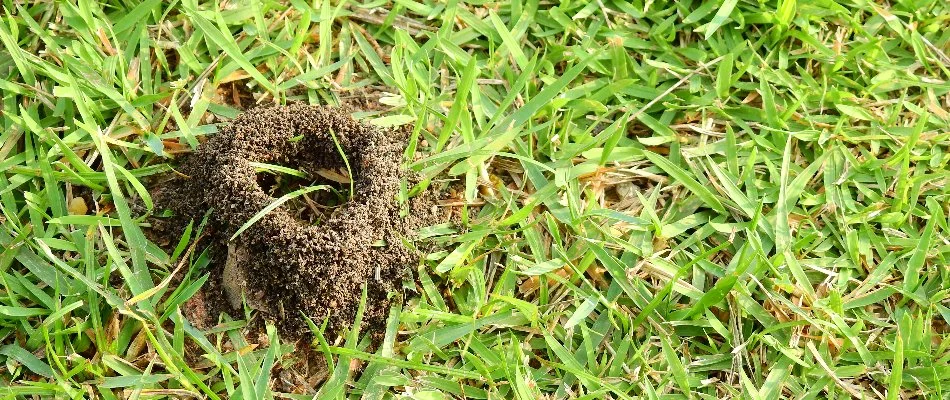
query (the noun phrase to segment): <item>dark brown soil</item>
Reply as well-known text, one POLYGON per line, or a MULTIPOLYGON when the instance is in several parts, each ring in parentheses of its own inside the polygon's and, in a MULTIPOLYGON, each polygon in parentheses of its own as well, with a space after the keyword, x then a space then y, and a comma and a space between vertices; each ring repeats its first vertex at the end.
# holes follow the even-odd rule
MULTIPOLYGON (((403 244, 403 238, 412 238, 413 229, 433 219, 431 196, 420 196, 407 203, 409 217, 400 217, 399 183, 407 177, 401 167, 405 135, 359 123, 337 108, 303 105, 293 105, 254 109, 239 116, 184 161, 177 170, 185 175, 160 185, 153 194, 158 207, 173 210, 175 217, 153 222, 156 234, 170 237, 173 244, 188 220, 200 221, 207 210, 212 210, 207 229, 214 262, 211 280, 203 302, 226 307, 228 297, 219 292, 225 289, 242 288, 244 298, 267 318, 276 321, 285 335, 300 336, 308 331, 303 315, 309 317, 319 326, 328 317, 331 335, 353 322, 365 284, 368 290, 364 321, 369 327, 385 321, 391 302, 410 266, 418 264, 418 256, 403 244), (277 198, 261 187, 252 161, 295 168, 317 178, 316 170, 345 170, 345 164, 331 138, 332 130, 348 158, 355 179, 353 196, 342 205, 323 208, 327 214, 316 223, 294 217, 299 214, 289 202, 265 215, 233 241, 228 240, 244 223, 277 198)), ((203 325, 214 321, 193 321, 203 325)))

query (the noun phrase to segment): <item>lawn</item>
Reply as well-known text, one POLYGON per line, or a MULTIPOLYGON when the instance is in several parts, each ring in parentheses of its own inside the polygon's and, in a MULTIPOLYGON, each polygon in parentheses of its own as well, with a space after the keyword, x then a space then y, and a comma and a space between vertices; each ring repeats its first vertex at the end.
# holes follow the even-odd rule
POLYGON ((422 0, 158 1, 2 1, 0 16, 0 397, 6 398, 563 399, 714 399, 949 398, 950 386, 950 4, 944 0, 754 0, 444 1, 422 0), (247 108, 295 102, 349 106, 357 119, 411 131, 404 164, 445 195, 439 206, 456 214, 458 220, 421 229, 429 250, 404 282, 405 302, 395 302, 383 330, 374 336, 355 328, 336 336, 317 327, 311 340, 285 341, 274 326, 253 330, 256 310, 221 315, 214 326, 199 329, 184 316, 190 298, 207 286, 209 254, 195 244, 200 221, 170 251, 148 239, 148 216, 168 213, 152 204, 151 184, 174 171, 177 162, 247 108))

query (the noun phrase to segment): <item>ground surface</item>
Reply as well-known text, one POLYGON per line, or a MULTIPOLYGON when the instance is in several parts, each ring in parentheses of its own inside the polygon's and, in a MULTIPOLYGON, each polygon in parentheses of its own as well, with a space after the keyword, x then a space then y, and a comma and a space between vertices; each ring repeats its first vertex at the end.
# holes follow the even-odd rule
POLYGON ((696 398, 946 398, 949 383, 950 197, 950 4, 941 0, 904 0, 891 2, 766 0, 435 3, 431 0, 275 2, 43 2, 32 5, 6 0, 0 19, 0 212, 0 392, 2 396, 280 398, 696 398), (379 347, 355 329, 329 343, 316 320, 311 352, 296 351, 270 327, 261 335, 247 328, 261 317, 254 311, 211 317, 218 323, 200 330, 184 317, 200 311, 213 253, 192 244, 201 234, 200 221, 173 243, 150 243, 146 213, 161 215, 148 192, 186 154, 247 107, 292 102, 344 105, 357 110, 355 116, 379 125, 411 127, 406 166, 424 176, 421 186, 406 185, 400 197, 427 185, 448 190, 441 207, 458 221, 421 230, 435 245, 405 283, 409 302, 392 306, 379 347))

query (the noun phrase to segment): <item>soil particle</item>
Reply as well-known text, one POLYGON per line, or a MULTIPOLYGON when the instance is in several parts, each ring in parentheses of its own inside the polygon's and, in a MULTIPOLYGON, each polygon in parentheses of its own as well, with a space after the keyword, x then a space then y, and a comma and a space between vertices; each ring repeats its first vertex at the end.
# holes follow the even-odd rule
POLYGON ((222 307, 239 305, 243 297, 269 319, 275 320, 285 335, 298 336, 307 332, 304 315, 319 325, 328 318, 331 334, 353 323, 364 285, 368 286, 364 323, 371 327, 384 323, 393 297, 410 266, 418 263, 418 256, 403 245, 403 239, 412 238, 415 228, 433 223, 432 194, 410 198, 410 217, 400 217, 400 182, 407 177, 401 166, 405 134, 359 123, 340 109, 320 106, 294 105, 254 109, 240 115, 191 155, 177 169, 185 176, 161 184, 153 193, 157 206, 173 210, 176 217, 153 222, 155 234, 177 238, 187 220, 200 221, 208 209, 212 210, 208 223, 212 261, 212 281, 206 287, 218 292, 204 298, 204 302, 222 307), (334 136, 346 155, 354 178, 354 189, 350 200, 332 210, 316 225, 295 218, 287 203, 268 213, 231 242, 230 237, 248 220, 276 199, 260 187, 253 162, 274 164, 295 168, 315 177, 318 170, 345 170, 346 165, 334 142, 334 136))

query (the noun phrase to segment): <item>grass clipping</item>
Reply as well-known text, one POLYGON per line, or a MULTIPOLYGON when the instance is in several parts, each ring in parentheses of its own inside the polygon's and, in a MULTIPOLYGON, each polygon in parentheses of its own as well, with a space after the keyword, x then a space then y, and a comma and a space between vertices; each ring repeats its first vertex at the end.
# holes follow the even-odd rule
POLYGON ((163 186, 157 197, 163 207, 173 210, 178 221, 199 220, 210 208, 211 252, 216 255, 212 268, 213 282, 210 287, 226 294, 222 301, 207 303, 240 305, 242 298, 276 322, 289 334, 302 334, 307 326, 302 316, 309 317, 319 325, 328 318, 331 333, 352 323, 360 303, 364 283, 368 288, 364 320, 369 327, 384 321, 393 297, 410 265, 418 263, 418 257, 403 244, 403 239, 412 236, 412 230, 431 217, 431 205, 418 196, 409 201, 409 217, 400 217, 400 205, 397 200, 404 172, 401 168, 404 135, 357 122, 341 109, 320 106, 293 105, 256 109, 240 115, 181 164, 180 171, 188 177, 177 179, 163 186), (259 183, 256 166, 263 163, 293 168, 313 177, 321 170, 343 170, 352 173, 352 190, 344 203, 327 209, 326 217, 316 224, 300 219, 291 208, 268 193, 259 183))

